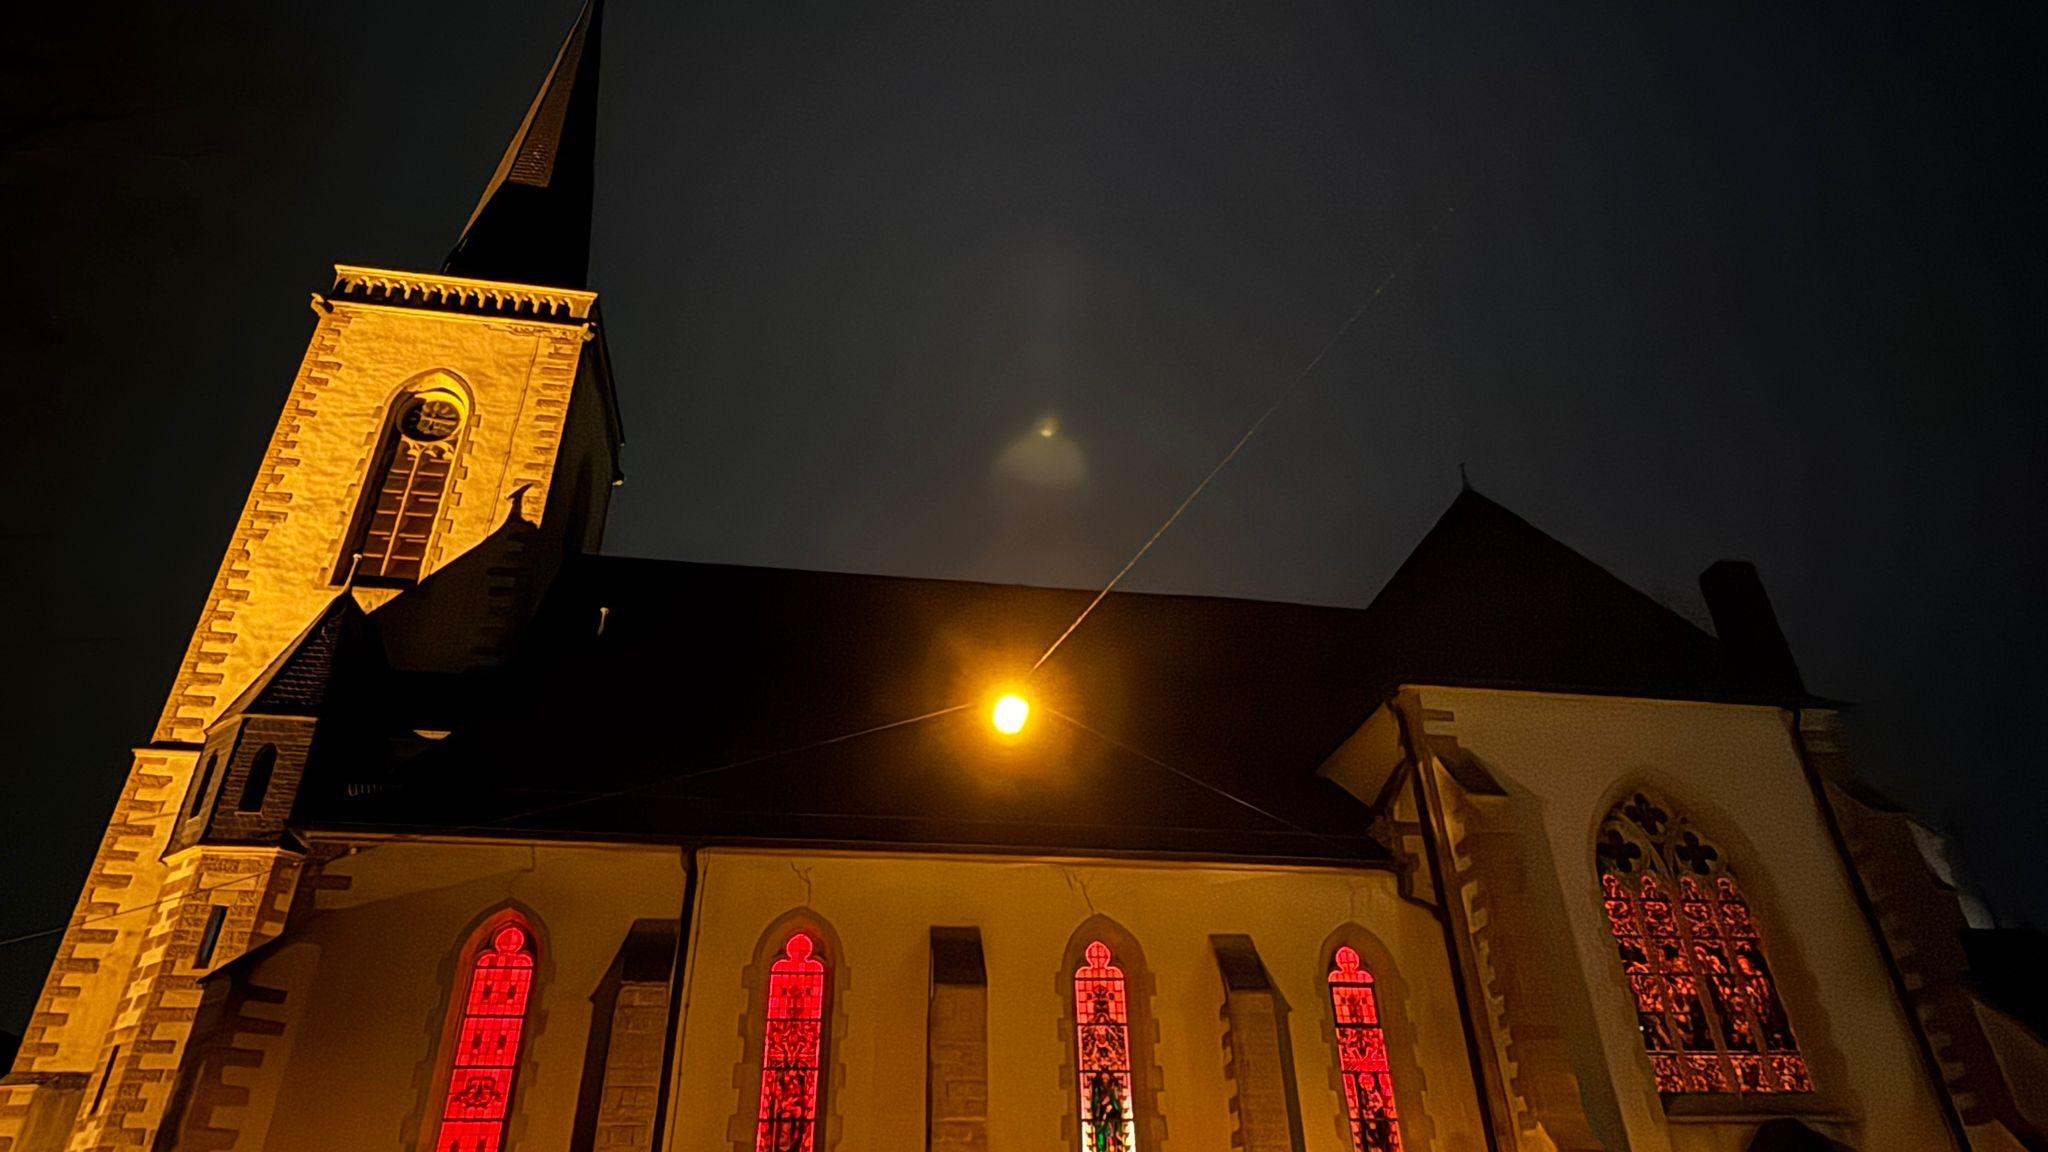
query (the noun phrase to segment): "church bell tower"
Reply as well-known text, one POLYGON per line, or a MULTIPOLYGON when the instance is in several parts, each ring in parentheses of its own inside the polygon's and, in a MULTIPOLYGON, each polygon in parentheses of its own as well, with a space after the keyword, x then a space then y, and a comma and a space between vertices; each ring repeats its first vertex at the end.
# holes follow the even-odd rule
POLYGON ((318 738, 319 709, 299 706, 307 668, 327 668, 333 646, 371 619, 389 618, 378 657, 401 669, 456 673, 502 661, 566 555, 598 546, 622 440, 588 264, 602 5, 591 0, 576 21, 455 246, 437 272, 341 265, 312 302, 314 329, 151 740, 139 748, 11 1073, 0 1084, 0 1152, 157 1147, 205 976, 283 929, 304 859, 287 826, 300 752, 318 738))

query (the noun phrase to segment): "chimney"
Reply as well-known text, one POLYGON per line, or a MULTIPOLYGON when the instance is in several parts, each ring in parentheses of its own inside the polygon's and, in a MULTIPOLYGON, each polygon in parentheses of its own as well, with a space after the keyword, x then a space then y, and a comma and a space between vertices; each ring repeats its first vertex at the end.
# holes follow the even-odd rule
POLYGON ((1803 696, 1807 693, 1800 672, 1754 564, 1745 561, 1723 560, 1711 564, 1700 576, 1700 585, 1718 637, 1738 669, 1751 684, 1777 695, 1803 696))

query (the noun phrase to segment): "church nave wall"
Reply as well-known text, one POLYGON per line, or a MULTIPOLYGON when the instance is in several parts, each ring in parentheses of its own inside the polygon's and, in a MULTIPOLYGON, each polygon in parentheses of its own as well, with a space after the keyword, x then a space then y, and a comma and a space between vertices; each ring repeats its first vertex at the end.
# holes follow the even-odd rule
MULTIPOLYGON (((592 1040, 594 1000, 612 1011, 602 1052, 644 1066, 634 1039, 653 1022, 666 1027, 666 997, 650 1010, 645 972, 618 973, 621 962, 648 967, 635 938, 678 918, 684 892, 682 855, 673 847, 366 841, 325 865, 312 904, 272 953, 255 955, 239 977, 248 985, 278 993, 265 1013, 283 1026, 261 1069, 228 1077, 257 1087, 246 1107, 226 1109, 211 1121, 239 1133, 234 1149, 336 1147, 430 1149, 449 1086, 448 1057, 463 1022, 463 991, 497 930, 511 923, 530 938, 520 941, 535 961, 510 1100, 507 1148, 571 1148, 592 1040)), ((655 1079, 637 1072, 609 1086, 630 1105, 643 1103, 639 1081, 655 1079)), ((655 962, 665 989, 673 946, 655 962)))
POLYGON ((964 1136, 952 1147, 1018 1150, 1079 1146, 1073 998, 1089 945, 1101 940, 1127 997, 1139 1148, 1270 1147, 1239 1132, 1246 1108, 1299 1127, 1302 1150, 1336 1152, 1351 1147, 1329 977, 1340 947, 1359 953, 1375 984, 1406 1149, 1483 1149, 1439 923, 1427 909, 1399 897, 1391 873, 1360 870, 874 853, 821 853, 714 849, 702 851, 668 1148, 753 1149, 759 1103, 763 971, 794 932, 806 933, 827 971, 820 1152, 879 1152, 926 1147, 927 1075, 943 1081, 962 1047, 933 1058, 951 1004, 985 1004, 985 1144, 964 1136), (985 974, 967 996, 935 983, 934 928, 974 929, 985 974), (1281 1042, 1273 1061, 1247 1060, 1243 1045, 1281 1042), (1247 946, 1261 971, 1226 975, 1247 946))

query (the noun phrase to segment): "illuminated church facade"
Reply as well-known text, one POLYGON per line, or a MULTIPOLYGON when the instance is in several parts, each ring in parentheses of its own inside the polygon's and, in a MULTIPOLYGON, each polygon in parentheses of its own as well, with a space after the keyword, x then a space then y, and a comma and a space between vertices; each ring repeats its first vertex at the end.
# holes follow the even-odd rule
POLYGON ((413 1152, 1193 1152, 2042 1148, 2048 1123, 2048 1047, 1969 979, 1966 911, 1922 829, 1857 784, 1839 748, 1836 709, 1804 688, 1753 568, 1723 561, 1702 577, 1715 632, 1694 626, 1474 491, 1461 494, 1369 608, 1354 610, 1165 595, 1112 595, 1023 688, 1031 715, 1014 736, 988 723, 992 670, 1021 669, 1090 602, 1083 591, 624 559, 599 550, 622 440, 601 315, 587 272, 601 12, 583 12, 441 272, 342 267, 313 301, 313 333, 158 725, 135 759, 0 1101, 0 1152, 353 1148, 413 1152))

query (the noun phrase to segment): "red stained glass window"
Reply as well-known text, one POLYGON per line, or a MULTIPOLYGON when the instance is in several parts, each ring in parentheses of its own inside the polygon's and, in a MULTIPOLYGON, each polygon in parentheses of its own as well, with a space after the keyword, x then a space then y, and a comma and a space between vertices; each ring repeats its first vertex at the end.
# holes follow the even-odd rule
POLYGON ((1136 1148, 1126 982, 1123 971, 1114 964, 1110 947, 1098 940, 1087 946, 1084 964, 1074 972, 1081 1140, 1083 1152, 1132 1152, 1136 1148))
POLYGON ((535 953, 530 932, 518 923, 498 927, 472 965, 449 1075, 447 1094, 435 1147, 436 1152, 498 1152, 502 1145, 535 968, 535 953))
POLYGON ((770 971, 755 1152, 815 1152, 822 1066, 826 976, 825 964, 814 954, 815 944, 809 935, 799 932, 792 935, 770 971))
POLYGON ((1351 1125, 1354 1152, 1400 1152, 1401 1145, 1392 1073, 1388 1060, 1385 1034, 1379 1022, 1374 981, 1355 950, 1345 945, 1336 951, 1334 968, 1328 976, 1334 1009, 1340 1068, 1351 1125))
POLYGON ((1609 813, 1597 845, 1606 917, 1618 948, 1659 1092, 1773 1094, 1811 1091, 1810 1076, 1787 1019, 1746 900, 1720 853, 1665 806, 1639 793, 1609 813))

